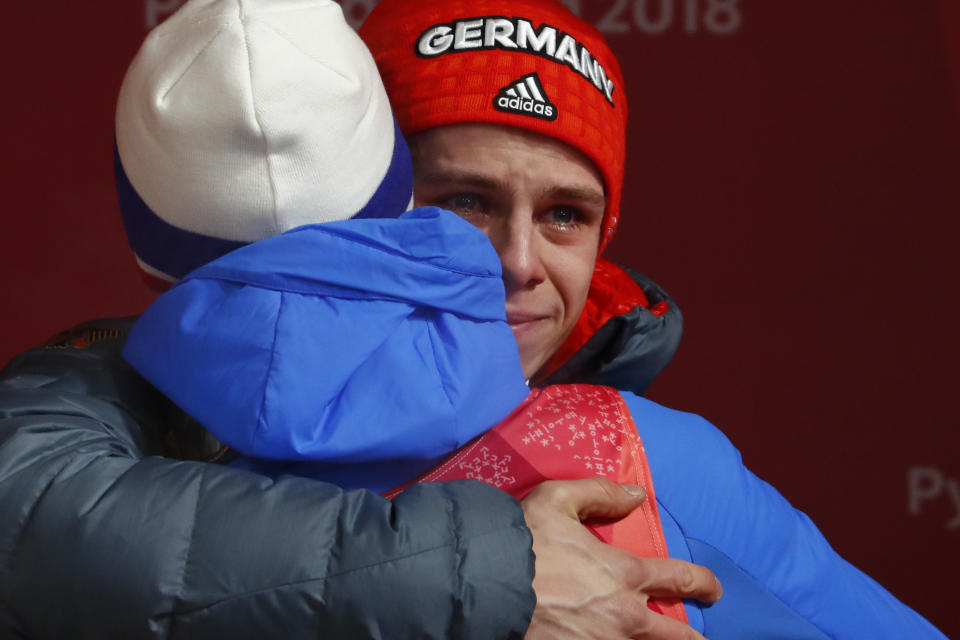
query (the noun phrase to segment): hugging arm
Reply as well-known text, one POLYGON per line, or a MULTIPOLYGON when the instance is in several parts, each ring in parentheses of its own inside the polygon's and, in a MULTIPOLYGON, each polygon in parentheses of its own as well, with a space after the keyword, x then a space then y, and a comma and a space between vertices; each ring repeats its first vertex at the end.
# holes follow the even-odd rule
POLYGON ((102 343, 81 349, 35 350, 17 358, 0 376, 0 636, 38 638, 318 638, 474 638, 521 637, 528 624, 534 604, 530 534, 516 500, 486 485, 468 482, 416 486, 390 502, 367 491, 345 492, 332 485, 296 478, 271 479, 213 464, 162 458, 162 398, 119 359, 119 346, 102 343))

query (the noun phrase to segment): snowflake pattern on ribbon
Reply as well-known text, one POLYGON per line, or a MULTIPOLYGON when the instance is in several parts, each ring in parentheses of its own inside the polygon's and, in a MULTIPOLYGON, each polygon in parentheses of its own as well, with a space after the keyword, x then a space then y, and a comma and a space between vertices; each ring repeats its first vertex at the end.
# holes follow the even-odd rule
POLYGON ((524 412, 525 430, 519 441, 526 447, 552 448, 559 455, 566 456, 580 463, 586 475, 616 477, 620 470, 623 445, 639 446, 639 440, 634 432, 625 428, 619 400, 609 389, 582 385, 565 385, 546 388, 536 403, 524 412))

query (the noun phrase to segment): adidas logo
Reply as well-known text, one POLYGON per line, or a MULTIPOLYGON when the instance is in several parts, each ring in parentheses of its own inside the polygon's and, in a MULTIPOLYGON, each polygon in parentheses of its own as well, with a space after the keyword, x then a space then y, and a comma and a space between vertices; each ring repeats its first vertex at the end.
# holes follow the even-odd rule
POLYGON ((546 96, 545 92, 537 73, 531 73, 521 78, 510 85, 501 89, 494 99, 494 108, 500 111, 536 117, 548 121, 554 121, 557 117, 557 109, 546 96))

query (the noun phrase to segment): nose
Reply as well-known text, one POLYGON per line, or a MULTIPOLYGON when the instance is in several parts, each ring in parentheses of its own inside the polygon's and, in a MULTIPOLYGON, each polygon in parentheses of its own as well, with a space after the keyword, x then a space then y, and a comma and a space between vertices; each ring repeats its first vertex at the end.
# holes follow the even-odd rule
POLYGON ((488 230, 488 235, 501 260, 503 278, 507 292, 534 288, 546 279, 546 272, 541 254, 543 249, 542 242, 530 211, 515 210, 488 230))

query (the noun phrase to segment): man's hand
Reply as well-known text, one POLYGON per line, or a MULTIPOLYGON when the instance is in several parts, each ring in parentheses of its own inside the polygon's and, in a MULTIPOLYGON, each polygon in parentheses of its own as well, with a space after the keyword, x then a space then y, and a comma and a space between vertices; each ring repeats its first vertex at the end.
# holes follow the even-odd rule
POLYGON ((533 535, 533 548, 536 556, 533 586, 538 600, 526 638, 530 640, 578 639, 691 640, 704 638, 688 626, 652 611, 646 605, 650 596, 691 598, 713 603, 722 596, 722 588, 712 572, 700 566, 674 559, 639 558, 603 543, 581 524, 581 520, 592 518, 621 518, 637 508, 646 497, 642 487, 623 487, 606 479, 597 479, 545 482, 527 496, 522 503, 526 521, 533 535))

